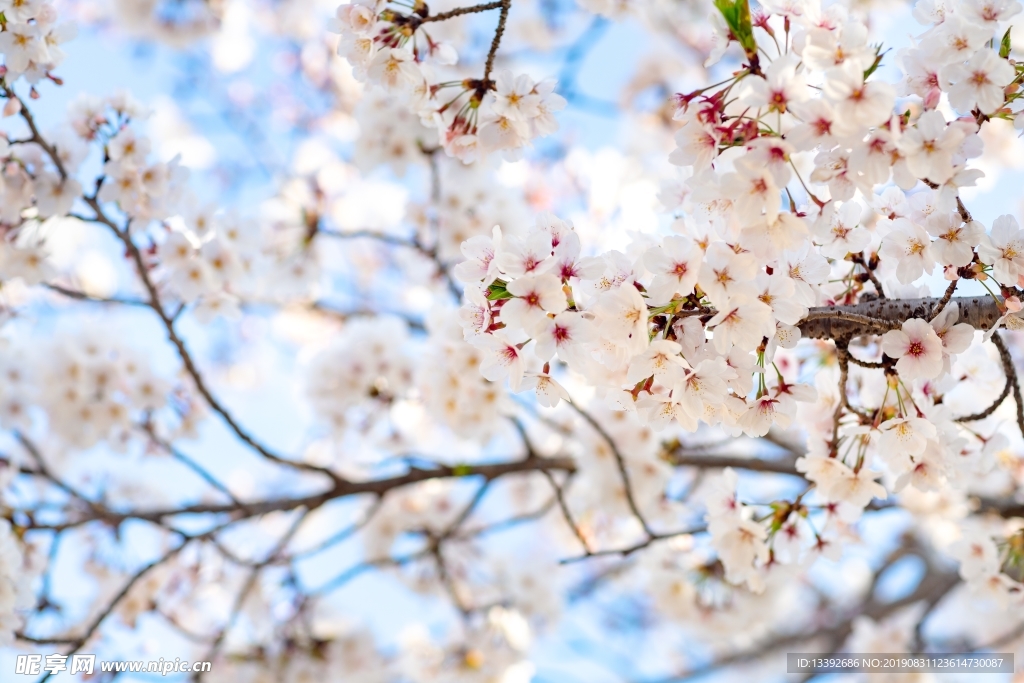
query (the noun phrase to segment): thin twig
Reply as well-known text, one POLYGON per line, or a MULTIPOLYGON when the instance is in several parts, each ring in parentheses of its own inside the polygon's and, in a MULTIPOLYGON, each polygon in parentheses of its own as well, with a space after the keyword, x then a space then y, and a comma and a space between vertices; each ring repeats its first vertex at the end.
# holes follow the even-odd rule
POLYGON ((148 303, 140 299, 125 298, 119 297, 104 297, 94 296, 78 290, 74 290, 54 283, 41 283, 43 287, 49 289, 66 297, 81 301, 106 304, 117 304, 142 307, 148 307, 148 303))
POLYGON ((380 479, 357 482, 342 481, 327 491, 300 497, 263 500, 250 503, 241 508, 234 504, 200 504, 169 508, 120 512, 107 509, 83 498, 94 509, 93 514, 75 522, 49 526, 40 524, 33 528, 60 530, 99 520, 115 525, 130 519, 144 520, 156 523, 168 517, 198 514, 233 514, 238 519, 304 507, 311 509, 319 508, 330 501, 349 496, 371 493, 381 495, 391 490, 434 479, 459 478, 478 476, 490 480, 513 474, 550 471, 575 472, 575 463, 569 458, 539 458, 474 465, 439 466, 428 469, 413 466, 404 474, 380 479))
POLYGON ((501 0, 500 6, 501 10, 497 27, 486 59, 484 71, 484 81, 489 81, 494 62, 505 28, 509 11, 511 6, 511 0, 501 0))
MULTIPOLYGON (((234 625, 248 596, 253 588, 261 570, 276 559, 292 539, 312 510, 305 509, 298 514, 296 519, 289 527, 285 534, 278 541, 265 559, 252 567, 241 590, 237 595, 228 619, 225 625, 218 633, 208 651, 205 660, 210 661, 214 659, 228 633, 234 625)), ((192 681, 201 681, 204 671, 197 671, 193 677, 192 681)))
POLYGON ((137 274, 148 294, 150 308, 154 311, 162 322, 169 340, 175 348, 188 374, 192 378, 197 390, 207 403, 222 419, 236 436, 267 460, 296 469, 325 475, 335 482, 341 481, 341 477, 329 469, 286 458, 274 452, 255 438, 239 424, 232 414, 211 391, 195 363, 183 340, 177 332, 174 317, 168 314, 164 307, 159 293, 149 274, 148 268, 140 250, 135 244, 129 231, 120 229, 106 217, 96 199, 91 197, 85 199, 101 222, 107 224, 124 245, 127 252, 134 263, 137 274))
POLYGON ((461 7, 434 15, 429 15, 423 18, 420 23, 425 23, 445 21, 456 17, 474 13, 479 13, 503 7, 502 0, 495 1, 476 5, 461 7))
POLYGON ((639 522, 646 535, 650 537, 655 535, 650 528, 646 520, 640 511, 633 494, 628 471, 624 457, 611 437, 596 420, 574 402, 568 401, 569 405, 588 422, 607 444, 612 453, 617 465, 623 484, 626 500, 630 509, 639 522))
MULTIPOLYGON (((218 413, 233 432, 245 443, 267 459, 286 466, 327 475, 336 483, 340 480, 339 476, 328 469, 290 460, 274 453, 244 430, 229 412, 210 391, 181 338, 175 329, 173 316, 167 314, 158 291, 149 275, 148 269, 141 252, 132 239, 130 231, 130 222, 122 229, 106 215, 97 198, 103 179, 102 175, 96 182, 96 194, 82 197, 84 202, 95 212, 94 221, 105 225, 121 240, 133 262, 138 276, 146 289, 149 307, 156 313, 164 325, 169 339, 175 347, 188 373, 192 378, 199 392, 214 411, 218 413)), ((30 129, 32 141, 44 150, 60 173, 62 180, 67 178, 66 171, 56 149, 41 136, 31 113, 21 100, 20 114, 30 129)), ((18 99, 12 90, 5 85, 1 88, 7 98, 18 99)))
POLYGON ((1012 359, 1006 347, 999 338, 998 333, 993 335, 992 340, 998 351, 1001 359, 1004 373, 1006 380, 1002 391, 989 407, 979 412, 958 418, 956 422, 968 422, 981 420, 987 418, 996 411, 1009 395, 1014 383, 1016 373, 1012 359))
POLYGON ((378 496, 370 506, 361 516, 358 520, 321 542, 310 548, 290 554, 288 560, 294 560, 305 558, 319 553, 346 540, 369 524, 380 509, 384 501, 384 496, 378 496))
POLYGON ((997 332, 992 335, 991 340, 998 350, 1003 363, 1003 369, 1012 390, 1016 406, 1016 418, 1018 427, 1024 436, 1024 398, 1022 398, 1021 390, 1017 374, 1010 354, 1000 334, 997 332))
POLYGON ((214 488, 224 494, 235 505, 244 510, 246 505, 237 498, 223 482, 222 483, 200 464, 176 448, 171 444, 161 439, 156 435, 152 423, 146 422, 141 426, 153 443, 164 450, 177 460, 185 465, 214 488))
POLYGON ((685 535, 691 535, 707 532, 707 525, 699 525, 694 527, 672 532, 651 535, 646 539, 631 546, 593 551, 589 551, 583 555, 571 557, 560 560, 560 564, 569 564, 587 560, 591 558, 612 555, 626 557, 659 541, 670 539, 685 535))
POLYGON ((951 299, 956 289, 960 279, 956 279, 951 281, 944 294, 933 309, 931 315, 928 320, 930 322, 935 320, 939 316, 951 299))
POLYGON ((563 488, 559 485, 550 472, 545 471, 544 474, 550 483, 553 489, 560 508, 567 523, 570 528, 583 547, 585 552, 589 554, 590 550, 589 544, 574 520, 570 510, 565 499, 563 488))

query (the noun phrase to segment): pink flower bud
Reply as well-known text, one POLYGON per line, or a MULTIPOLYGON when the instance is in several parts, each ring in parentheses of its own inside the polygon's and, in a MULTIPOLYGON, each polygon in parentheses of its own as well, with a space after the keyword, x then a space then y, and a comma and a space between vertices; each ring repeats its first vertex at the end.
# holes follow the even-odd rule
POLYGON ((8 100, 3 109, 3 117, 8 117, 16 114, 20 112, 22 107, 19 99, 12 98, 8 100))

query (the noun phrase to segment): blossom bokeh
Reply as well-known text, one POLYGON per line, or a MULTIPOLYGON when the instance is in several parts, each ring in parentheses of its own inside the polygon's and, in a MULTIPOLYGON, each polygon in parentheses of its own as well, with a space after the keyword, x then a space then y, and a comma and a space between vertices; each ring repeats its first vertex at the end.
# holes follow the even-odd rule
MULTIPOLYGON (((975 673, 786 673, 785 653, 1024 653, 1024 403, 1016 370, 1023 362, 1024 234, 1020 199, 1024 15, 1017 0, 919 0, 915 3, 799 0, 497 0, 485 3, 275 0, 11 0, 0 4, 0 129, 0 485, 0 680, 92 680, 56 667, 35 677, 13 673, 18 655, 95 653, 101 661, 180 659, 212 662, 210 673, 162 676, 177 681, 424 683, 884 680, 977 681, 975 673)), ((154 675, 99 672, 97 680, 146 681, 154 675)), ((1018 674, 985 674, 985 680, 1024 681, 1018 674)))

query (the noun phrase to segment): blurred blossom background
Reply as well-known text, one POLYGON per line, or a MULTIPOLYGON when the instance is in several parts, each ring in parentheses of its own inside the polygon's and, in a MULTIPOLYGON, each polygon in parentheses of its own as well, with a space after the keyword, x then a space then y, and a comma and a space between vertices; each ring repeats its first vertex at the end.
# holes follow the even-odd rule
MULTIPOLYGON (((174 325, 219 401, 269 449, 357 480, 394 476, 419 461, 457 467, 520 457, 524 430, 544 455, 567 453, 610 471, 607 448, 596 433, 571 435, 576 414, 540 407, 531 392, 512 394, 481 378, 458 324, 462 286, 443 271, 461 258, 460 244, 499 225, 505 235, 524 235, 544 211, 572 223, 587 256, 614 249, 635 256, 672 232, 684 171, 668 162, 677 126, 671 96, 723 80, 739 67, 734 54, 705 69, 713 45, 711 0, 513 0, 495 68, 556 80, 565 104, 555 133, 533 140, 517 161, 493 154, 468 165, 437 150, 437 136, 392 95, 364 86, 337 52, 339 36, 329 30, 336 0, 61 0, 58 13, 77 25, 78 37, 61 47, 68 55, 32 100, 19 90, 43 132, 60 127, 82 93, 104 98, 128 91, 146 113, 137 124, 151 141, 151 158, 187 168, 187 193, 166 227, 216 225, 245 263, 227 265, 235 298, 180 309, 174 325)), ((823 560, 797 580, 740 598, 709 584, 674 583, 685 570, 664 568, 701 542, 685 534, 639 554, 562 564, 580 552, 544 476, 496 478, 483 494, 475 477, 429 480, 395 496, 338 498, 305 514, 276 510, 232 527, 217 544, 203 544, 144 578, 81 648, 104 659, 202 659, 211 652, 209 634, 218 634, 209 681, 566 683, 673 680, 672 672, 691 671, 707 680, 788 680, 778 660, 753 661, 701 671, 713 658, 814 620, 815 606, 869 589, 891 601, 911 594, 926 571, 921 558, 908 554, 877 571, 915 517, 899 507, 867 517, 839 560, 823 560), (415 554, 478 494, 467 528, 486 531, 448 550, 448 568, 415 554), (254 567, 238 558, 274 557, 282 537, 293 560, 254 567), (703 607, 672 596, 706 589, 703 607)), ((168 396, 144 411, 145 420, 183 459, 128 421, 90 431, 55 411, 22 425, 55 472, 109 506, 165 508, 224 501, 189 459, 245 502, 311 494, 307 473, 277 466, 252 451, 192 390, 161 320, 146 307, 82 301, 11 278, 1 288, 3 368, 22 368, 56 394, 85 345, 147 369, 140 390, 168 396)), ((83 524, 54 543, 34 539, 36 595, 44 573, 48 600, 18 632, 44 635, 90 621, 125 579, 171 547, 149 521, 83 524)), ((119 238, 71 216, 38 223, 53 281, 97 300, 145 295, 119 238)), ((995 121, 983 129, 985 178, 960 196, 986 226, 999 214, 1021 215, 1024 145, 1010 121, 995 121)), ((637 477, 649 514, 676 527, 702 522, 701 510, 672 506, 708 484, 701 476, 652 459, 648 480, 637 477)), ((498 12, 490 10, 431 25, 432 38, 456 46, 462 77, 478 76, 492 39, 498 12)), ((630 535, 621 517, 603 513, 599 475, 565 489, 590 539, 614 548, 630 535)), ((908 2, 856 2, 852 8, 886 44, 904 45, 919 31, 908 2)), ((652 452, 667 439, 609 409, 593 409, 603 429, 652 452)), ((789 477, 744 472, 739 484, 747 499, 768 501, 803 490, 789 477)), ((967 624, 983 633, 986 618, 966 596, 947 603, 930 636, 967 624)), ((945 498, 907 492, 933 538, 953 538, 955 525, 941 513, 945 498)), ((58 651, 53 644, 10 641, 0 648, 0 680, 12 680, 16 654, 58 651)), ((864 652, 885 645, 889 623, 856 627, 864 652)), ((598 398, 587 383, 567 373, 562 384, 578 403, 598 398)), ((26 446, 1 415, 0 453, 22 452, 26 446)), ((177 519, 175 526, 198 534, 210 527, 210 515, 177 519)), ((95 177, 105 161, 94 148, 82 163, 82 177, 95 177)), ((12 140, 25 133, 17 115, 0 124, 12 140)), ((879 78, 899 79, 894 59, 885 58, 879 78)), ((750 455, 762 446, 742 437, 733 445, 750 455)), ((942 269, 924 283, 943 291, 942 269)), ((978 680, 920 675, 899 680, 978 680)), ((1020 435, 1005 450, 1019 460, 1020 435)), ((12 483, 15 501, 34 495, 12 483)), ((118 682, 155 680, 125 672, 118 682)), ((978 392, 1002 388, 998 375, 978 392)), ((957 294, 985 293, 969 282, 957 294)), ((457 5, 439 0, 435 14, 457 5)))

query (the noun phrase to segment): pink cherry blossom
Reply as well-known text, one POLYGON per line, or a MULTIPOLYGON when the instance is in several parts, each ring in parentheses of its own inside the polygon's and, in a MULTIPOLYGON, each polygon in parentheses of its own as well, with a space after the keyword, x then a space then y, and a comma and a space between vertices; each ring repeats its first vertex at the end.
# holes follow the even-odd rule
POLYGON ((919 319, 912 319, 903 323, 901 329, 887 331, 882 338, 882 351, 891 358, 898 359, 896 368, 901 378, 907 381, 936 378, 943 370, 943 349, 942 342, 931 325, 926 321, 919 319))

